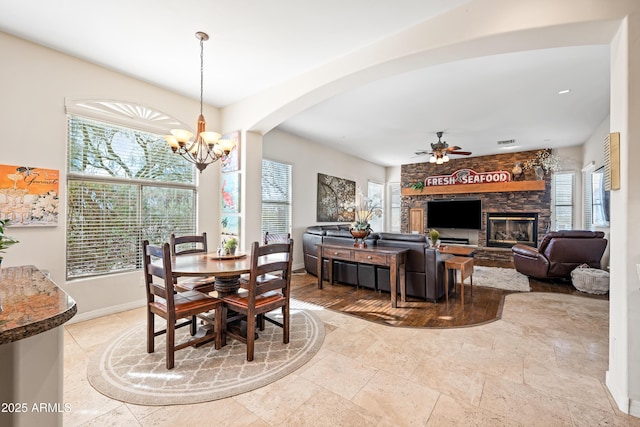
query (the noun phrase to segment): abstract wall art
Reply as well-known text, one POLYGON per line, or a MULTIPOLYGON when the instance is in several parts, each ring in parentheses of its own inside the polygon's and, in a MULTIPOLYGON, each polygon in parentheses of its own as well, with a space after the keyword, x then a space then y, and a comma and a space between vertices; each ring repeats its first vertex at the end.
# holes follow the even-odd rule
POLYGON ((356 190, 356 183, 353 181, 324 174, 318 173, 317 188, 317 222, 351 222, 355 221, 355 211, 351 208, 355 204, 356 190))

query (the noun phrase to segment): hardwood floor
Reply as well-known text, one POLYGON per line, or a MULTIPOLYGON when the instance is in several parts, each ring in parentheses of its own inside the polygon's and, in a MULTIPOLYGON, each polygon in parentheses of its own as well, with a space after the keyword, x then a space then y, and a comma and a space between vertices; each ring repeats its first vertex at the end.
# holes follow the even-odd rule
MULTIPOLYGON (((391 308, 389 294, 362 288, 357 288, 351 285, 336 284, 332 286, 325 282, 322 290, 317 288, 317 277, 304 273, 298 273, 293 276, 292 285, 292 297, 307 302, 346 314, 356 316, 370 321, 393 326, 408 327, 446 328, 472 326, 490 322, 500 318, 505 296, 515 292, 474 286, 472 297, 468 284, 465 288, 465 305, 461 305, 459 285, 447 304, 444 300, 434 303, 421 301, 410 308, 391 308)), ((569 282, 557 281, 549 282, 530 279, 531 292, 541 292, 564 293, 583 296, 587 298, 608 299, 608 295, 590 295, 577 291, 569 282)))

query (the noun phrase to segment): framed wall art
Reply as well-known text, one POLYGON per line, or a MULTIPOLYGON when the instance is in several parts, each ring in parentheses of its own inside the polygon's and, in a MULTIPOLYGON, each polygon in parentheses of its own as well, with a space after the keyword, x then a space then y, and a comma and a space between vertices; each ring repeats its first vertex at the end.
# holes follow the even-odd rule
POLYGON ((229 139, 235 142, 235 146, 231 151, 228 156, 222 159, 221 168, 221 172, 231 172, 239 170, 240 142, 240 131, 236 131, 223 134, 221 139, 229 139))
POLYGON ((221 178, 222 182, 221 189, 221 195, 222 213, 239 213, 240 207, 240 173, 237 172, 222 174, 221 178))
POLYGON ((317 188, 317 222, 355 222, 355 213, 354 209, 348 209, 355 205, 356 189, 355 181, 345 179, 318 173, 317 188))
POLYGON ((25 166, 0 165, 0 219, 10 219, 8 226, 56 226, 58 221, 59 197, 59 170, 25 166))
POLYGON ((238 237, 240 229, 240 216, 233 214, 228 215, 223 215, 221 221, 221 233, 224 238, 232 237, 238 237))

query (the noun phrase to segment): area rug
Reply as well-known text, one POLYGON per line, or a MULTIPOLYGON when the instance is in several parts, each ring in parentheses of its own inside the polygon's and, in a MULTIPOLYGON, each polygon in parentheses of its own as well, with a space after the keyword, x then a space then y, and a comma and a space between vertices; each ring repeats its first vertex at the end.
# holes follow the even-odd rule
POLYGON ((523 292, 529 292, 531 289, 528 277, 518 272, 514 269, 508 268, 478 266, 474 266, 473 275, 473 283, 474 287, 477 286, 501 289, 505 290, 523 292))
MULTIPOLYGON (((89 362, 87 376, 90 383, 97 391, 111 398, 125 402, 146 406, 199 403, 224 398, 259 388, 280 379, 299 368, 311 359, 321 347, 324 337, 324 325, 309 309, 302 309, 306 304, 292 300, 290 336, 290 344, 282 344, 282 329, 268 322, 256 341, 254 361, 246 362, 246 345, 229 338, 226 346, 216 351, 212 343, 196 348, 189 347, 175 353, 175 369, 167 370, 165 364, 165 335, 155 338, 155 353, 146 353, 146 324, 142 323, 111 341, 102 352, 98 352, 89 362)), ((188 336, 188 328, 182 328, 176 335, 176 342, 188 336)))

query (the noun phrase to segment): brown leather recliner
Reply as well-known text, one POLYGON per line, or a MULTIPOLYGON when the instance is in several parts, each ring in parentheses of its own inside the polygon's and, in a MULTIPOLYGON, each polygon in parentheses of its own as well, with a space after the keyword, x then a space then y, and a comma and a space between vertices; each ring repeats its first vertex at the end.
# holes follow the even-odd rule
POLYGON ((607 245, 607 239, 604 239, 604 233, 600 231, 574 230, 551 232, 544 236, 537 249, 525 245, 517 244, 512 247, 515 269, 519 272, 528 276, 541 279, 562 278, 570 278, 571 271, 581 264, 588 264, 593 268, 600 268, 603 254, 607 245))

